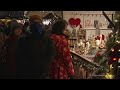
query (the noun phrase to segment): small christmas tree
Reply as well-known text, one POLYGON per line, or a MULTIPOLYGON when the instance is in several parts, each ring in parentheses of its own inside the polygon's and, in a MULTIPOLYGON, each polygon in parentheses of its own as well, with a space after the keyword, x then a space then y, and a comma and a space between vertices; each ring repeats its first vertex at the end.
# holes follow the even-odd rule
MULTIPOLYGON (((117 22, 111 24, 111 20, 110 23, 112 27, 111 28, 113 29, 113 33, 111 33, 110 32, 109 37, 106 43, 106 50, 102 55, 99 50, 98 53, 97 51, 95 58, 95 62, 99 63, 100 67, 95 71, 95 75, 96 74, 99 76, 104 74, 106 76, 104 77, 97 77, 98 80, 98 78, 102 79, 100 78, 104 79, 102 78, 108 79, 108 75, 110 80, 112 78, 117 79, 118 77, 118 61, 120 57, 120 15, 118 18, 118 14, 116 18, 115 16, 117 22), (112 70, 110 70, 110 66, 112 66, 112 70)), ((107 14, 103 13, 108 20, 109 22, 109 18, 105 15, 107 14)))

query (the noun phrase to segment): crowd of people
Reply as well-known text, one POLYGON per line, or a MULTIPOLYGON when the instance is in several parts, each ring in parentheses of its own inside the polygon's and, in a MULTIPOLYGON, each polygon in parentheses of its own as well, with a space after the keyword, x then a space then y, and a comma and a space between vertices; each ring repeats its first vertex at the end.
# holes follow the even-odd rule
POLYGON ((71 78, 74 74, 74 70, 72 62, 72 59, 70 54, 70 50, 68 46, 68 39, 67 41, 68 36, 65 33, 67 26, 68 25, 66 21, 61 19, 56 21, 52 26, 50 29, 47 25, 47 27, 43 25, 41 16, 37 15, 34 15, 30 16, 29 22, 24 23, 24 25, 20 23, 19 24, 16 20, 12 20, 6 24, 2 22, 0 22, 0 78, 17 79, 62 79, 66 79, 71 78))

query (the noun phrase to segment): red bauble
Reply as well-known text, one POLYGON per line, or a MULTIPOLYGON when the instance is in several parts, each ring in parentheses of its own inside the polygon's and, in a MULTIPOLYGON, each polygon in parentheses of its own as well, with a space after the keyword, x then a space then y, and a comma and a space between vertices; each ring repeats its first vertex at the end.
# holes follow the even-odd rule
POLYGON ((109 60, 108 64, 112 64, 118 61, 120 57, 120 43, 116 43, 112 48, 110 51, 109 56, 110 57, 109 60))
POLYGON ((110 57, 109 60, 108 65, 112 64, 118 61, 120 59, 118 58, 110 57))
POLYGON ((116 43, 111 49, 109 55, 110 57, 119 58, 120 58, 120 43, 116 43))

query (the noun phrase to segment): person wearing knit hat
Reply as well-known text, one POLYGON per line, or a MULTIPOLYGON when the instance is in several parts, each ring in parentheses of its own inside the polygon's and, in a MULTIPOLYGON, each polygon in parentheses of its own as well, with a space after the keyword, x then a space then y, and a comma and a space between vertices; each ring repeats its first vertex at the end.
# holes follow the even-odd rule
POLYGON ((49 68, 50 65, 52 60, 53 60, 54 52, 54 46, 51 39, 49 37, 45 36, 45 31, 42 24, 42 17, 38 15, 31 15, 30 18, 30 34, 25 37, 20 39, 19 41, 19 45, 18 45, 16 57, 17 58, 16 62, 17 60, 17 78, 32 79, 42 79, 47 77, 48 76, 49 68))
POLYGON ((5 45, 7 45, 6 52, 6 59, 7 63, 6 70, 6 78, 8 78, 12 79, 16 78, 16 66, 17 68, 16 63, 16 56, 15 56, 17 51, 17 47, 19 43, 18 42, 21 37, 22 33, 22 25, 18 23, 14 24, 14 25, 11 30, 11 34, 10 32, 9 37, 6 41, 5 45))
POLYGON ((34 37, 40 38, 42 35, 43 33, 44 35, 44 31, 42 23, 42 17, 38 14, 34 14, 30 16, 30 31, 34 37))
POLYGON ((30 22, 34 21, 35 22, 42 22, 42 17, 39 15, 31 15, 30 18, 30 22))

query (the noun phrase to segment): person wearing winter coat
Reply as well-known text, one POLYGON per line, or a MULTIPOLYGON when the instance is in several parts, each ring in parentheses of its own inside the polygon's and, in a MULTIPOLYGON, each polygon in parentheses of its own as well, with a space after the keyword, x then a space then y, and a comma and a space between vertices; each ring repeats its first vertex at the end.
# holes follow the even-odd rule
POLYGON ((30 31, 31 33, 25 37, 20 39, 19 41, 19 45, 17 51, 17 78, 20 79, 45 79, 49 71, 49 67, 52 60, 53 54, 53 49, 54 47, 52 45, 52 40, 49 39, 51 38, 46 37, 44 33, 45 33, 44 29, 43 29, 40 16, 34 15, 30 17, 30 31))
POLYGON ((6 78, 16 78, 16 53, 18 42, 19 39, 22 33, 22 26, 18 23, 17 23, 12 27, 10 35, 5 44, 6 46, 6 58, 7 66, 6 75, 7 73, 6 78))
POLYGON ((68 48, 68 43, 67 38, 66 38, 64 33, 67 27, 67 24, 65 20, 60 20, 58 21, 53 25, 52 30, 50 37, 52 40, 56 48, 56 53, 53 61, 51 65, 50 74, 50 78, 53 79, 68 79, 68 78, 73 76, 74 74, 74 70, 72 62, 72 60, 69 47, 68 48))

